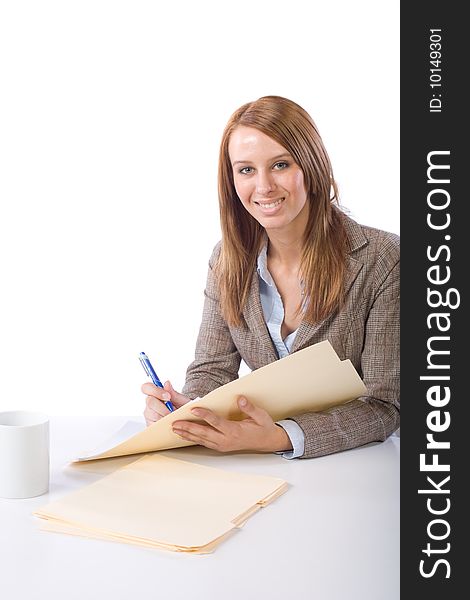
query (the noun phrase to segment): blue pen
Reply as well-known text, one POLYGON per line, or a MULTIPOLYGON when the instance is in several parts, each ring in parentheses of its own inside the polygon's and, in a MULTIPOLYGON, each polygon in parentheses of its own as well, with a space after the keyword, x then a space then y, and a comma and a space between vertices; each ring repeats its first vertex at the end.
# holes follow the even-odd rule
MULTIPOLYGON (((139 359, 146 373, 151 379, 152 381, 157 387, 162 388, 164 387, 157 375, 149 359, 145 353, 141 352, 139 356, 139 359)), ((170 412, 173 412, 175 409, 171 401, 164 401, 165 406, 167 407, 170 412)))

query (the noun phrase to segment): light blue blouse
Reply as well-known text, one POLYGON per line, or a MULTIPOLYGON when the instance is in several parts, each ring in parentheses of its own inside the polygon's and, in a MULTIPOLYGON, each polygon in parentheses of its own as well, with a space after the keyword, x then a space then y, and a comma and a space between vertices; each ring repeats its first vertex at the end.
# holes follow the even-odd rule
MULTIPOLYGON (((267 267, 267 244, 265 244, 258 257, 257 266, 261 303, 265 320, 269 333, 277 351, 279 358, 283 358, 289 354, 291 350, 298 330, 293 331, 282 340, 281 329, 284 318, 284 308, 282 300, 274 281, 267 267)), ((299 425, 293 420, 286 419, 277 422, 277 424, 283 427, 289 437, 294 450, 282 453, 285 458, 295 458, 304 455, 305 437, 303 431, 299 425)))

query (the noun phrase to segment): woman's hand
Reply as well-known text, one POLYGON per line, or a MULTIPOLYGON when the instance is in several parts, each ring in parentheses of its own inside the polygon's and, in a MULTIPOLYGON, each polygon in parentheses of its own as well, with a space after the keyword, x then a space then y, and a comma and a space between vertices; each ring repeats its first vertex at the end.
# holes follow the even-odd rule
POLYGON ((287 451, 293 449, 290 440, 284 429, 276 424, 265 410, 255 406, 244 397, 239 397, 238 402, 239 408, 248 417, 241 421, 233 421, 217 416, 212 410, 196 407, 190 411, 195 416, 204 420, 207 424, 201 424, 188 421, 174 421, 173 426, 173 431, 182 438, 221 452, 245 450, 251 450, 261 452, 287 451))
POLYGON ((146 407, 143 414, 146 420, 147 426, 170 413, 170 412, 163 402, 170 400, 175 407, 178 408, 191 400, 187 397, 175 391, 169 381, 164 383, 164 388, 160 388, 149 382, 142 385, 141 389, 144 394, 146 394, 146 407))

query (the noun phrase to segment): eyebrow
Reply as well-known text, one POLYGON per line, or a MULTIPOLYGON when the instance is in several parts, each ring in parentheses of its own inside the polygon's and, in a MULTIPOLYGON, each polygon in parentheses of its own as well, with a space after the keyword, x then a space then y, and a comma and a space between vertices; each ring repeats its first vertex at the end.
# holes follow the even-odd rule
MULTIPOLYGON (((283 158, 291 158, 292 160, 292 156, 288 153, 284 153, 276 156, 269 159, 269 162, 274 162, 283 158)), ((238 164, 252 164, 252 161, 246 160, 237 160, 232 163, 232 167, 238 164)))

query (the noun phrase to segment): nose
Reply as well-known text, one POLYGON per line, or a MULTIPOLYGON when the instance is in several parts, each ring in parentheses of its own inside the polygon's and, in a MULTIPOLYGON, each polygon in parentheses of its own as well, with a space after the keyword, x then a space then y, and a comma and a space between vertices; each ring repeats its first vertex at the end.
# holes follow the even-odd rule
POLYGON ((263 170, 259 170, 257 174, 256 185, 256 191, 259 196, 267 195, 275 189, 275 183, 272 174, 268 171, 263 170))

